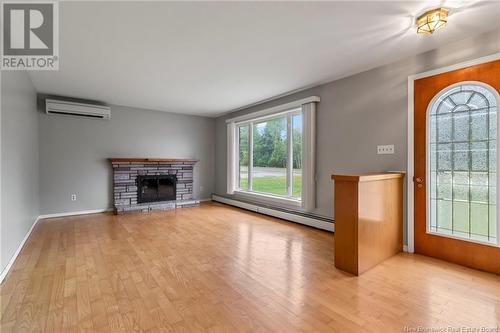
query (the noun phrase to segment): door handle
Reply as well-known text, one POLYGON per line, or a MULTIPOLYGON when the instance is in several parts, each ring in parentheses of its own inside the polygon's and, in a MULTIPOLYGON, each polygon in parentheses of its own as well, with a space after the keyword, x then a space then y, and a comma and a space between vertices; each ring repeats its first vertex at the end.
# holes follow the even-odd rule
POLYGON ((417 187, 420 188, 424 187, 423 186, 424 179, 421 177, 415 177, 413 178, 414 182, 418 183, 417 184, 417 187))

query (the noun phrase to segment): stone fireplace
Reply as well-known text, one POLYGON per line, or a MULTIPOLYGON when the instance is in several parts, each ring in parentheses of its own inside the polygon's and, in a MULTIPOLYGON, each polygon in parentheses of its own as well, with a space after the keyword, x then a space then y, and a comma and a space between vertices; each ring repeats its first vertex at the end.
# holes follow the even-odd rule
POLYGON ((188 159, 157 159, 125 158, 110 158, 113 169, 113 183, 114 203, 115 213, 119 214, 133 212, 143 212, 159 210, 170 210, 181 207, 194 206, 199 205, 199 200, 193 199, 193 167, 197 161, 188 159))

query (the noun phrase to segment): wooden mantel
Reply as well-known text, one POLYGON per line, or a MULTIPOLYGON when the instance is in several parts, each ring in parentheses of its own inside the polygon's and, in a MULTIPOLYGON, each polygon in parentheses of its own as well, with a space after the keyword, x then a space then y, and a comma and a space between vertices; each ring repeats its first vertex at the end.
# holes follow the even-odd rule
POLYGON ((111 163, 127 163, 125 162, 134 163, 154 162, 161 163, 169 163, 184 162, 188 162, 194 164, 199 160, 191 159, 167 158, 110 158, 111 163))
POLYGON ((358 275, 402 250, 403 218, 403 172, 384 172, 380 173, 369 173, 349 175, 332 175, 331 179, 335 181, 334 187, 335 243, 335 266, 340 269, 358 275))

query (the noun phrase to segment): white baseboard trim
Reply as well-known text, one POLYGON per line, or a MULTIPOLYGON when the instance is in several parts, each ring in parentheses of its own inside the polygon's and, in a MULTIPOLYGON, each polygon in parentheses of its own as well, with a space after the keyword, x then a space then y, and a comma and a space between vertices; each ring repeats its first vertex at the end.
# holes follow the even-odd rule
POLYGON ((1 284, 7 275, 21 251, 36 225, 39 222, 40 218, 39 216, 33 223, 29 230, 22 241, 21 242, 19 246, 7 265, 3 270, 0 275, 0 284, 1 284))
POLYGON ((80 211, 68 212, 51 214, 41 215, 40 214, 39 219, 44 219, 62 217, 73 216, 80 215, 93 214, 106 212, 113 211, 113 208, 107 208, 103 209, 87 210, 80 211))
POLYGON ((212 200, 252 211, 271 216, 275 217, 289 221, 333 232, 334 230, 334 223, 330 223, 309 217, 299 215, 285 212, 265 207, 261 207, 256 205, 235 200, 216 195, 212 195, 212 200))
MULTIPOLYGON (((56 218, 61 217, 74 216, 81 215, 94 214, 108 212, 115 210, 112 208, 105 208, 103 209, 88 210, 78 211, 68 212, 49 214, 41 215, 37 218, 41 219, 56 218)), ((211 201, 213 200, 210 198, 206 198, 205 199, 201 199, 198 201, 202 202, 211 201)))

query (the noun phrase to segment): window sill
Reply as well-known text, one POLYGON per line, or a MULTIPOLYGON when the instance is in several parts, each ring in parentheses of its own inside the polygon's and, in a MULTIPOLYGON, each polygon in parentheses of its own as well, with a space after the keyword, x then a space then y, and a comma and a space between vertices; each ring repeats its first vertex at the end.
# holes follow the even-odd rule
POLYGON ((256 200, 256 201, 267 202, 279 205, 286 207, 294 207, 292 208, 302 207, 302 202, 300 199, 296 199, 290 198, 271 195, 266 194, 262 193, 252 192, 238 190, 234 190, 234 195, 239 196, 243 198, 250 198, 256 200))

